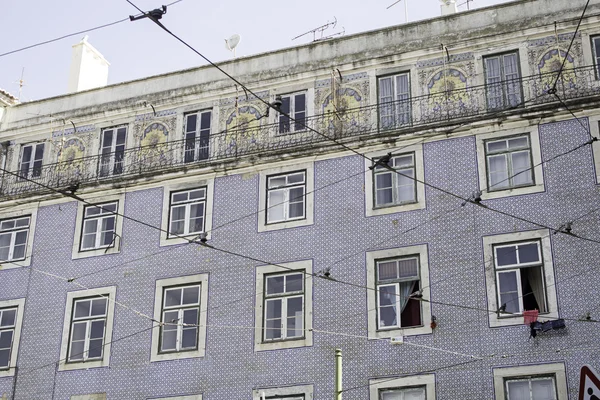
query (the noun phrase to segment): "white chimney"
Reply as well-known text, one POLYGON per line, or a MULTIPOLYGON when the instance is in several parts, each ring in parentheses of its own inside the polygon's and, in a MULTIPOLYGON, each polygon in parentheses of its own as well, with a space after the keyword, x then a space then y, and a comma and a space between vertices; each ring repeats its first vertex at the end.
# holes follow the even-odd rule
POLYGON ((454 0, 439 0, 443 3, 441 6, 441 15, 443 16, 457 13, 457 8, 456 1, 454 0))
POLYGON ((72 46, 73 50, 68 84, 68 93, 72 93, 85 90, 106 86, 108 81, 108 67, 110 65, 100 52, 87 42, 88 36, 86 35, 80 42, 72 46))

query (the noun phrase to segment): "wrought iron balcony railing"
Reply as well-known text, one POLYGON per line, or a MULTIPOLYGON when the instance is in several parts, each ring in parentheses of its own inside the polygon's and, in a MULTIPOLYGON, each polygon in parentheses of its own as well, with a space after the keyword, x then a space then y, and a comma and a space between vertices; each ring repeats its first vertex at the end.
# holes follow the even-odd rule
POLYGON ((48 188, 60 189, 75 185, 92 185, 120 181, 124 179, 153 175, 201 166, 210 162, 232 160, 249 155, 262 156, 268 154, 322 145, 331 138, 342 140, 392 132, 396 135, 413 130, 442 124, 455 123, 459 120, 490 117, 503 112, 511 113, 526 108, 558 102, 557 95, 564 101, 582 98, 600 94, 600 81, 595 67, 584 67, 573 69, 565 69, 554 93, 549 93, 556 78, 556 73, 543 74, 486 85, 467 87, 393 102, 337 111, 308 117, 300 124, 296 123, 291 133, 289 124, 258 124, 266 120, 256 121, 236 130, 212 134, 208 137, 153 144, 117 152, 65 160, 24 171, 4 174, 0 182, 0 198, 17 197, 50 192, 48 188))

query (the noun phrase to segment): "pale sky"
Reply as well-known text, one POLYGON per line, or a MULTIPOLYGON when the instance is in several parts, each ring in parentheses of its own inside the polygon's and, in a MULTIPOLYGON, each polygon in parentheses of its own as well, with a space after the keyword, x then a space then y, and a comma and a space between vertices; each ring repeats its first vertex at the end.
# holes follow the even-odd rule
MULTIPOLYGON (((168 28, 214 62, 230 59, 232 55, 225 47, 225 39, 236 33, 242 36, 236 52, 238 57, 251 55, 312 42, 312 34, 292 41, 294 37, 337 19, 337 27, 326 30, 325 35, 345 31, 346 35, 405 23, 404 0, 388 9, 395 0, 353 0, 253 1, 225 0, 217 1, 183 0, 169 8, 162 21, 168 28)), ((0 44, 0 54, 37 43, 119 20, 139 12, 124 0, 20 0, 5 2, 0 20, 4 37, 0 44)), ((88 42, 98 49, 111 64, 109 71, 109 84, 122 82, 207 64, 201 58, 147 19, 133 22, 128 21, 88 33, 88 42)), ((18 82, 23 68, 25 85, 22 90, 21 101, 30 101, 65 94, 71 58, 71 46, 81 40, 82 34, 21 52, 0 57, 0 87, 17 97, 19 90, 18 82)), ((408 21, 412 22, 440 16, 440 0, 408 0, 408 21)), ((174 0, 131 0, 141 9, 148 11, 174 0)), ((509 0, 474 0, 469 5, 471 9, 507 2, 509 0)), ((460 5, 459 10, 466 10, 466 5, 460 5)), ((458 5, 467 0, 457 0, 458 5)))

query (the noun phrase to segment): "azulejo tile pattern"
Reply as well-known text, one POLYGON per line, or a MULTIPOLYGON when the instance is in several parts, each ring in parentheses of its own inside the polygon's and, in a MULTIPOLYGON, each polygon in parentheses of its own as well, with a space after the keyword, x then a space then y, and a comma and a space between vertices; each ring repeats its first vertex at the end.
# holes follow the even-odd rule
MULTIPOLYGON (((244 218, 263 206, 258 203, 258 174, 232 175, 215 179, 212 245, 273 263, 312 259, 315 272, 330 266, 333 278, 361 286, 366 283, 365 251, 423 244, 428 246, 432 308, 438 325, 433 334, 406 338, 411 343, 485 357, 479 361, 454 354, 367 339, 366 289, 314 278, 314 346, 280 351, 253 352, 254 296, 255 262, 192 244, 175 246, 159 254, 159 231, 125 219, 121 253, 80 260, 70 260, 77 206, 75 202, 40 207, 36 227, 32 269, 18 268, 0 272, 0 299, 27 297, 19 361, 16 400, 46 398, 65 399, 74 394, 106 392, 109 399, 141 399, 200 393, 209 400, 248 399, 253 388, 313 384, 315 400, 333 397, 334 348, 341 347, 344 353, 344 383, 346 400, 368 400, 368 379, 435 371, 437 399, 493 399, 492 367, 554 362, 565 362, 571 399, 575 399, 579 368, 586 363, 598 367, 598 353, 583 349, 600 340, 596 324, 568 320, 566 330, 529 340, 527 326, 489 329, 486 309, 486 290, 483 269, 482 236, 538 228, 459 200, 430 187, 426 187, 426 209, 366 218, 364 208, 364 160, 357 156, 347 156, 315 162, 315 225, 258 234, 256 215, 244 218), (117 301, 152 316, 155 280, 204 273, 209 273, 208 323, 206 357, 150 363, 151 322, 126 309, 116 306, 110 368, 56 372, 67 292, 81 288, 43 274, 39 270, 66 277, 82 276, 115 265, 112 269, 77 280, 87 288, 116 286, 117 301)), ((591 150, 588 146, 545 164, 545 193, 489 200, 489 206, 554 227, 596 208, 600 198, 595 182, 591 150)), ((576 319, 600 302, 592 269, 600 263, 597 245, 559 234, 551 236, 555 267, 560 315, 576 319)), ((425 181, 467 198, 478 186, 474 137, 450 138, 424 144, 425 181)), ((588 140, 588 135, 576 120, 539 125, 543 159, 551 158, 588 140)), ((125 197, 125 214, 160 227, 162 188, 128 192, 125 197)), ((580 236, 593 237, 598 234, 598 215, 592 214, 573 225, 580 236)), ((0 392, 12 397, 12 380, 0 378, 0 392)))

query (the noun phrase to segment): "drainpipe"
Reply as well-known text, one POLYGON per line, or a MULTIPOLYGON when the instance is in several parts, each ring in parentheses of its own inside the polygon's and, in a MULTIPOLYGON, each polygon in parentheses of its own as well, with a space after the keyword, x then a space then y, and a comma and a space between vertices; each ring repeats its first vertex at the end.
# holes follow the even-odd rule
POLYGON ((335 400, 342 400, 342 349, 335 349, 335 400))

